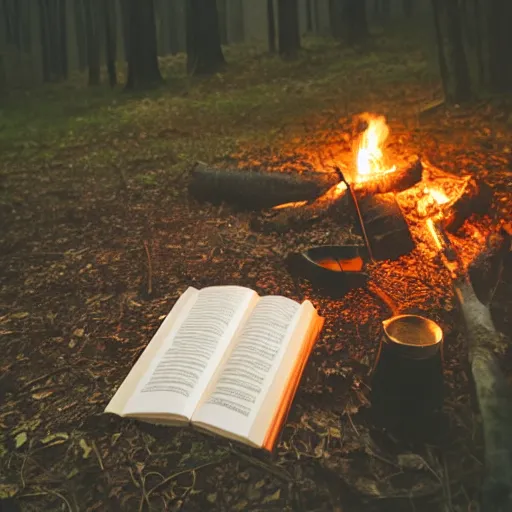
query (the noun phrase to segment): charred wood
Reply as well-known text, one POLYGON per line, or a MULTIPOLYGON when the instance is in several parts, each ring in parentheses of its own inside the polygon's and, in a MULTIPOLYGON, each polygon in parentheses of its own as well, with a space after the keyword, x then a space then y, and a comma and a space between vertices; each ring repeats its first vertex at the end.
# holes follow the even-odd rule
POLYGON ((312 202, 302 201, 302 202, 279 205, 273 209, 265 213, 264 217, 253 218, 249 226, 255 231, 266 233, 285 233, 289 231, 301 232, 307 229, 317 222, 346 207, 347 201, 347 197, 346 190, 338 194, 334 192, 338 185, 335 185, 321 196, 312 202))
POLYGON ((314 200, 340 181, 338 176, 335 172, 330 173, 307 171, 299 173, 292 170, 286 172, 256 169, 216 168, 199 162, 190 174, 189 189, 191 196, 198 200, 214 203, 226 202, 244 209, 263 209, 286 203, 306 200, 307 201, 314 200))
POLYGON ((410 188, 422 180, 423 168, 421 161, 418 159, 401 168, 380 177, 375 177, 370 180, 354 184, 353 189, 361 195, 380 194, 391 192, 397 193, 410 188))
POLYGON ((393 194, 366 195, 358 191, 354 190, 354 194, 358 204, 373 258, 376 260, 396 259, 405 254, 409 253, 414 247, 414 243, 411 236, 407 222, 393 194))
POLYGON ((485 214, 489 209, 492 203, 493 193, 491 187, 484 182, 470 177, 462 193, 455 202, 451 203, 447 209, 443 223, 443 227, 451 233, 455 233, 472 214, 485 214))

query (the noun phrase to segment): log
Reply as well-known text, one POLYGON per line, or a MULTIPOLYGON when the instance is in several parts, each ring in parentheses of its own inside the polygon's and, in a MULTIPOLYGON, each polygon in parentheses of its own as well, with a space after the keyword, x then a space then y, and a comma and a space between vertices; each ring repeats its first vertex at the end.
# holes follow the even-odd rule
POLYGON ((338 185, 335 185, 324 194, 312 202, 304 202, 279 205, 264 214, 264 216, 251 219, 250 226, 252 230, 264 233, 285 233, 289 231, 301 232, 309 228, 317 222, 338 211, 342 208, 345 208, 347 203, 347 196, 346 189, 337 192, 338 185))
POLYGON ((468 348, 468 356, 479 409, 482 417, 485 448, 485 462, 486 476, 482 491, 482 510, 497 512, 512 511, 512 392, 492 348, 499 346, 503 336, 495 329, 489 308, 478 300, 469 278, 459 280, 454 285, 465 326, 468 348))
MULTIPOLYGON (((482 418, 485 449, 485 464, 486 476, 482 490, 482 511, 504 512, 512 510, 512 424, 512 390, 495 355, 495 350, 503 348, 503 335, 497 331, 493 322, 489 306, 493 295, 492 290, 496 289, 500 279, 505 260, 510 254, 512 236, 503 225, 500 234, 502 238, 495 244, 495 238, 490 238, 487 242, 487 247, 472 264, 468 270, 455 277, 453 285, 464 323, 468 352, 468 357, 478 405, 482 418), (479 289, 482 300, 476 295, 475 288, 479 289)), ((447 246, 445 250, 453 250, 453 247, 447 246)))
POLYGON ((420 159, 418 159, 392 172, 358 183, 353 183, 353 189, 361 195, 384 194, 384 193, 393 192, 397 193, 410 188, 422 180, 423 172, 423 167, 420 159))
POLYGON ((191 173, 188 189, 191 196, 198 200, 217 204, 225 201, 244 209, 259 209, 270 208, 280 204, 304 200, 312 200, 320 196, 330 188, 339 182, 339 176, 334 172, 324 172, 306 171, 302 172, 255 169, 219 168, 209 166, 203 163, 197 163, 191 173))
POLYGON ((415 246, 407 223, 394 194, 366 195, 354 190, 354 195, 357 202, 368 240, 372 255, 375 260, 397 259, 401 256, 410 252, 415 246))
POLYGON ((450 202, 445 211, 445 215, 443 221, 443 227, 451 233, 455 233, 472 214, 485 214, 489 209, 492 203, 493 195, 491 187, 486 183, 480 180, 473 178, 469 178, 466 185, 463 190, 462 194, 454 202, 450 202))

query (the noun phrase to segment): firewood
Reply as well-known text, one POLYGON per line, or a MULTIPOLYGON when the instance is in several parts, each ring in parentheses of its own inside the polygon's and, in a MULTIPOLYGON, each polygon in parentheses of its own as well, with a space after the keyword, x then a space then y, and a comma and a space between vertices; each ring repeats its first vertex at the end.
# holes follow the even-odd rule
POLYGON ((303 172, 287 171, 276 171, 261 169, 218 168, 209 166, 203 163, 198 163, 190 174, 189 189, 191 196, 198 200, 219 203, 224 201, 244 209, 260 209, 269 208, 284 203, 314 199, 321 195, 338 182, 340 177, 334 172, 323 172, 307 171, 303 172))
POLYGON ((409 253, 414 247, 414 243, 411 236, 408 225, 402 212, 395 198, 394 194, 362 195, 360 191, 354 190, 355 197, 359 206, 362 221, 365 228, 372 255, 375 260, 396 259, 402 255, 409 253))
POLYGON ((460 279, 454 286, 464 321, 468 347, 468 354, 478 405, 482 418, 484 435, 486 479, 482 490, 483 510, 502 512, 512 511, 512 392, 493 350, 500 343, 502 335, 496 330, 488 307, 479 301, 469 279, 460 279))
POLYGON ((422 180, 423 168, 421 161, 418 159, 403 167, 399 168, 392 172, 390 172, 379 177, 373 177, 370 179, 353 185, 353 188, 358 194, 366 196, 366 195, 381 194, 391 192, 400 192, 410 188, 422 180))
POLYGON ((502 226, 499 239, 494 235, 488 240, 486 248, 478 258, 471 264, 469 269, 455 277, 453 285, 464 323, 468 350, 468 357, 478 405, 482 418, 485 448, 485 461, 486 477, 482 491, 482 510, 500 512, 512 510, 512 426, 512 390, 501 368, 494 351, 503 347, 503 335, 497 331, 493 322, 489 305, 500 280, 504 262, 510 254, 512 235, 502 226), (479 290, 480 299, 475 291, 479 290))
POLYGON ((473 178, 469 178, 461 194, 455 202, 451 203, 447 209, 443 224, 444 228, 451 233, 455 233, 472 214, 485 214, 489 209, 492 203, 493 193, 491 187, 483 181, 473 178))
POLYGON ((331 215, 340 209, 346 207, 347 201, 346 189, 342 189, 337 192, 338 185, 335 185, 324 194, 312 202, 290 203, 276 206, 275 209, 265 212, 265 216, 253 218, 250 223, 250 227, 255 231, 266 233, 285 233, 289 231, 293 231, 298 232, 303 231, 315 223, 331 215))

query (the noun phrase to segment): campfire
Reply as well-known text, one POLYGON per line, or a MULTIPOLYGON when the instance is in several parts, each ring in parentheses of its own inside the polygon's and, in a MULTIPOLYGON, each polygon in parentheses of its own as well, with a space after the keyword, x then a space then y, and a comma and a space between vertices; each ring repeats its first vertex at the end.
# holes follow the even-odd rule
MULTIPOLYGON (((357 117, 354 126, 353 158, 351 167, 339 162, 334 162, 334 171, 339 175, 339 181, 314 200, 295 201, 274 206, 271 210, 292 219, 298 219, 297 224, 304 218, 311 220, 322 217, 348 195, 356 208, 364 238, 373 260, 396 259, 414 249, 415 245, 410 231, 411 225, 424 242, 439 252, 445 249, 448 239, 445 232, 456 232, 473 213, 485 213, 491 204, 492 194, 488 186, 470 176, 459 177, 441 170, 416 158, 401 166, 390 161, 384 147, 390 131, 384 117, 366 113, 357 117)), ((277 220, 270 215, 270 225, 277 220)))

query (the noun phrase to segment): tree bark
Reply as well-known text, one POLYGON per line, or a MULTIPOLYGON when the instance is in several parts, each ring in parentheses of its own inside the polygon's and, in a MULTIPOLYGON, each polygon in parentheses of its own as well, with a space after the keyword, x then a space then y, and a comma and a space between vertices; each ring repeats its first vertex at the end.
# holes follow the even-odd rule
POLYGON ((447 34, 449 38, 451 49, 451 63, 454 86, 453 100, 459 102, 468 101, 471 97, 471 81, 468 63, 464 47, 461 23, 461 16, 458 4, 458 0, 448 0, 446 3, 447 25, 447 34))
POLYGON ((335 39, 341 39, 343 36, 343 0, 329 0, 329 13, 331 33, 335 39))
POLYGON ((293 59, 297 57, 297 53, 300 47, 299 21, 298 12, 298 0, 278 0, 278 34, 279 54, 286 59, 293 59))
POLYGON ((274 5, 273 0, 267 0, 267 16, 268 38, 268 48, 270 53, 274 54, 276 51, 276 33, 275 26, 274 5))
POLYGON ((210 0, 189 0, 186 4, 187 48, 187 70, 189 74, 196 75, 205 75, 214 74, 224 67, 225 61, 222 51, 219 33, 218 15, 216 4, 210 0))
POLYGON ((406 18, 411 18, 413 14, 414 6, 414 0, 403 0, 403 8, 404 14, 406 18))
POLYGON ((177 33, 178 17, 177 7, 175 0, 169 0, 169 18, 170 16, 169 25, 170 28, 169 33, 169 47, 172 55, 176 55, 179 51, 179 41, 177 33))
POLYGON ((311 0, 306 0, 305 9, 306 7, 306 28, 307 32, 313 32, 313 22, 312 9, 311 0))
POLYGON ((346 36, 347 44, 351 45, 363 43, 368 38, 368 29, 366 13, 366 0, 344 0, 344 10, 343 14, 346 36))
POLYGON ((219 25, 219 33, 221 44, 228 45, 227 18, 227 0, 217 0, 217 4, 219 25))
POLYGON ((512 6, 509 0, 488 0, 488 54, 490 85, 495 91, 502 92, 512 91, 512 60, 510 57, 510 51, 512 47, 512 6))
POLYGON ((128 75, 126 86, 127 89, 142 89, 154 86, 160 84, 163 80, 158 66, 155 18, 154 5, 153 0, 131 0, 129 4, 129 28, 128 75))
POLYGON ((441 11, 442 7, 441 0, 432 0, 433 17, 437 43, 438 62, 443 89, 443 91, 445 98, 449 98, 449 72, 446 57, 446 53, 443 34, 441 28, 441 11))
POLYGON ((106 48, 106 60, 110 86, 113 87, 117 85, 117 72, 116 67, 117 47, 116 43, 117 39, 117 29, 116 31, 117 16, 115 4, 112 0, 104 0, 104 18, 105 26, 106 48))
POLYGON ((87 38, 87 51, 88 73, 88 86, 96 86, 100 84, 100 50, 99 37, 98 14, 97 10, 98 6, 96 1, 92 0, 84 0, 86 34, 87 38))

